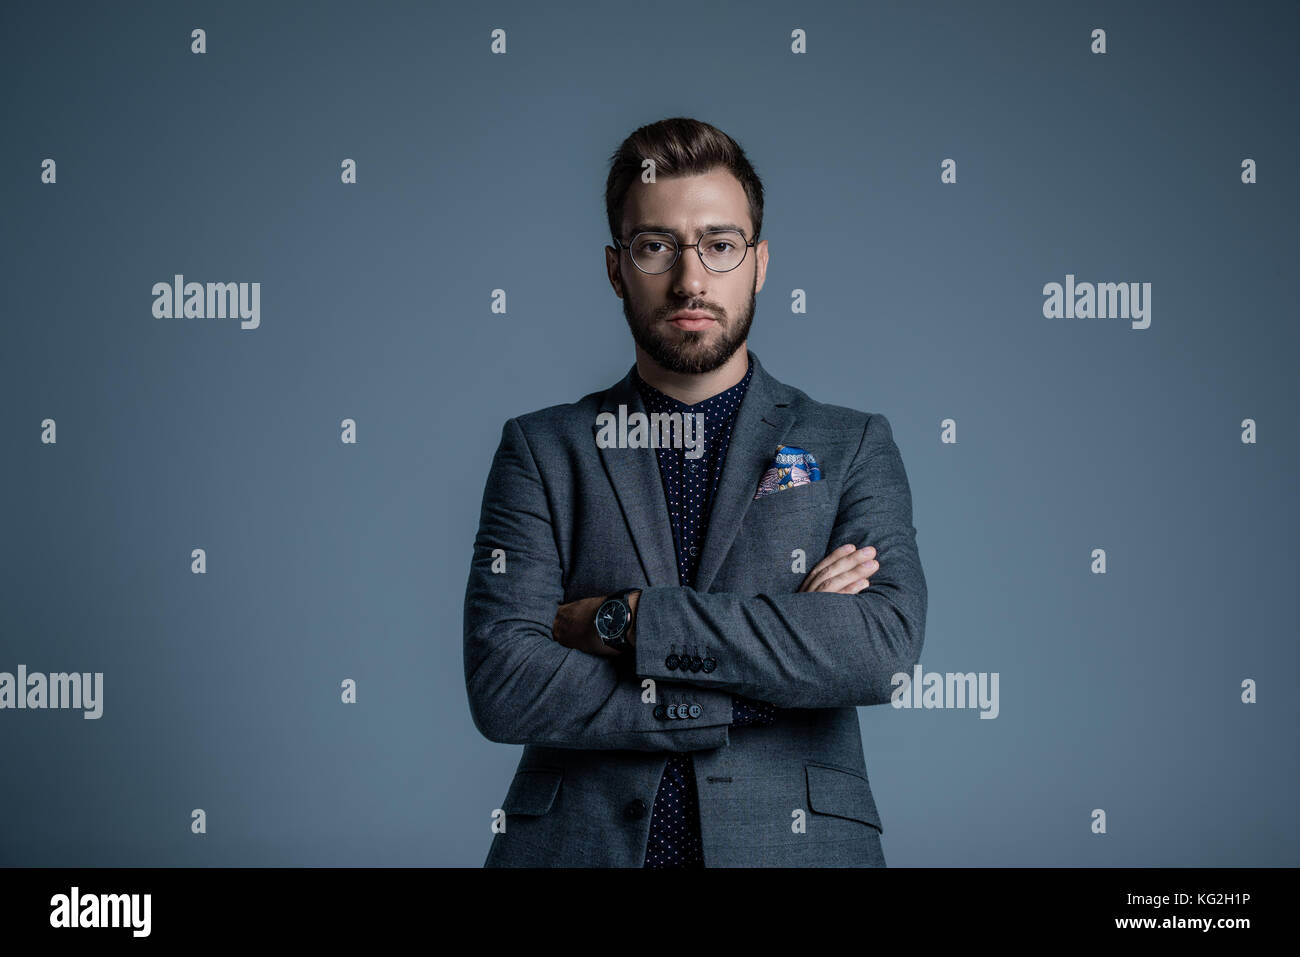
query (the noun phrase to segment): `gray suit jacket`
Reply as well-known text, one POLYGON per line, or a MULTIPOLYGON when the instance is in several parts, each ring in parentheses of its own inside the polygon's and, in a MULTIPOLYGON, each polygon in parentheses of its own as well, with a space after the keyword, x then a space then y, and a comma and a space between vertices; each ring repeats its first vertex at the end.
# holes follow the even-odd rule
POLYGON ((503 804, 505 831, 495 833, 485 866, 643 866, 653 804, 668 752, 693 753, 705 866, 884 866, 880 819, 868 780, 856 707, 890 702, 894 673, 911 673, 923 643, 928 594, 915 540, 908 480, 886 416, 821 403, 773 378, 750 351, 755 370, 735 419, 693 588, 681 586, 656 452, 650 448, 598 448, 595 437, 598 412, 646 411, 629 373, 611 389, 506 421, 486 485, 464 606, 464 665, 470 711, 476 727, 491 741, 526 746, 503 804), (563 647, 550 636, 558 604, 639 586, 634 674, 607 659, 563 647), (855 595, 796 591, 807 573, 828 551, 846 542, 877 548, 880 565, 868 588, 855 595), (782 443, 806 449, 818 460, 822 479, 753 500, 759 480, 782 443), (782 708, 772 726, 730 727, 732 694, 768 701, 782 708), (665 664, 673 653, 714 658, 713 671, 681 671, 665 664), (681 705, 689 717, 671 719, 657 705, 681 705))

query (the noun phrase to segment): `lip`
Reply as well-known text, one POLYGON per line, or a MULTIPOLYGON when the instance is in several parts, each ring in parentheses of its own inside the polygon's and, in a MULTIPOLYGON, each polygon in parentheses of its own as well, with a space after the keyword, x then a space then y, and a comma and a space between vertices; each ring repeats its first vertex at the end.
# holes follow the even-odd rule
POLYGON ((669 317, 670 322, 680 328, 688 330, 696 330, 704 328, 716 321, 715 317, 709 312, 701 310, 684 310, 676 313, 669 317))

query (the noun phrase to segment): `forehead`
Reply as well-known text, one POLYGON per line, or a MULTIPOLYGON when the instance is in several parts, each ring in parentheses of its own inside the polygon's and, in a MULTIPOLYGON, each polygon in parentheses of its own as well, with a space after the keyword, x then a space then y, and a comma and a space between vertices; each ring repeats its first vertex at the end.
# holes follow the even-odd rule
POLYGON ((693 235, 709 229, 736 228, 748 234, 752 227, 747 196, 739 180, 726 170, 714 170, 707 173, 687 176, 659 176, 655 183, 644 183, 638 178, 629 189, 623 218, 626 234, 663 229, 683 235, 693 235))

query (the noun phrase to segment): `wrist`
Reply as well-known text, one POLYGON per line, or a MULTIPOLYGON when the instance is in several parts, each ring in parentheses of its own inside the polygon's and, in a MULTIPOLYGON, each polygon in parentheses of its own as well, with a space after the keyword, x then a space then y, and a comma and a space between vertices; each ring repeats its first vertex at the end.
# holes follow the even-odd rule
POLYGON ((610 656, 626 657, 629 649, 633 647, 632 630, 639 589, 623 589, 602 599, 593 599, 596 605, 596 612, 594 620, 594 653, 610 656))
POLYGON ((627 598, 630 614, 628 626, 627 641, 629 649, 635 649, 636 641, 636 622, 637 618, 636 613, 641 591, 637 589, 630 592, 627 598))

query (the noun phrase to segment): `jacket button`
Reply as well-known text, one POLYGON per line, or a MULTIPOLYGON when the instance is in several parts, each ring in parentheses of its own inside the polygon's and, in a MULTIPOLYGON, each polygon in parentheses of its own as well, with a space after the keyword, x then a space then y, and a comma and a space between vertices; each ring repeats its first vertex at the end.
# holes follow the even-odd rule
POLYGON ((715 670, 717 663, 716 659, 712 657, 705 657, 702 661, 702 670, 706 673, 710 673, 715 670))
POLYGON ((667 708, 667 717, 670 719, 676 719, 679 717, 678 712, 678 706, 675 704, 670 704, 667 708))
POLYGON ((702 713, 702 709, 700 705, 696 704, 691 704, 688 709, 689 718, 699 718, 702 713))
POLYGON ((626 819, 633 820, 643 817, 646 811, 646 803, 640 799, 635 799, 628 802, 624 807, 623 812, 626 819))
POLYGON ((674 670, 678 668, 681 663, 678 655, 674 654, 670 654, 665 660, 665 667, 669 670, 674 670))
POLYGON ((694 656, 689 659, 689 670, 692 672, 697 672, 701 670, 702 666, 702 659, 698 656, 694 656))
POLYGON ((655 718, 661 720, 665 720, 667 711, 665 704, 657 704, 654 709, 653 713, 655 718))

